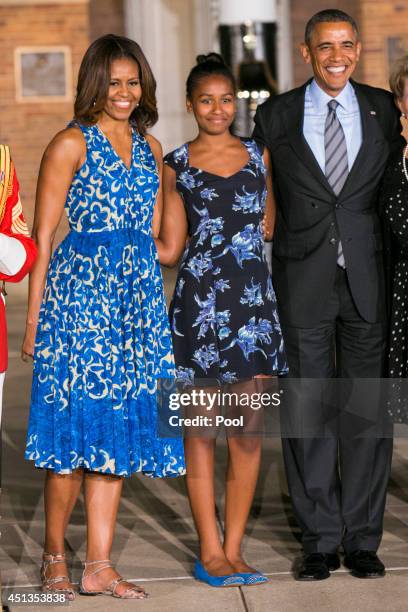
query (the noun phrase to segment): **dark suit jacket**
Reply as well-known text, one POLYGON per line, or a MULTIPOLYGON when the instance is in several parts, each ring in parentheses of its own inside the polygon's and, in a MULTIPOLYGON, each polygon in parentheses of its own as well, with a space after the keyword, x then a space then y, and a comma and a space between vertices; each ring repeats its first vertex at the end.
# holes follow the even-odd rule
POLYGON ((337 262, 338 242, 341 238, 352 296, 361 317, 369 323, 385 319, 385 298, 381 227, 377 211, 379 186, 390 152, 403 146, 399 116, 391 94, 384 90, 352 82, 359 103, 362 126, 362 145, 340 194, 335 195, 303 135, 304 99, 307 83, 301 87, 272 98, 258 108, 255 117, 254 138, 267 146, 271 154, 275 195, 277 204, 277 215, 273 246, 273 278, 281 317, 287 325, 299 327, 312 327, 319 322, 334 285, 337 262))

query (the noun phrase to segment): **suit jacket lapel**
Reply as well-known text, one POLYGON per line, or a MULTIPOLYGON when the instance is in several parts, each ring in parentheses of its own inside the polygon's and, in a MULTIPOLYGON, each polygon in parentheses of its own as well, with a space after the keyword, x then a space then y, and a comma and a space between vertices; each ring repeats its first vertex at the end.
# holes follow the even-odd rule
POLYGON ((283 116, 289 143, 295 153, 306 167, 315 177, 322 186, 332 195, 334 195, 333 191, 328 182, 316 159, 303 134, 304 113, 305 93, 307 85, 312 81, 310 80, 302 86, 304 87, 299 88, 296 96, 288 106, 283 116))
POLYGON ((371 151, 372 145, 376 137, 376 131, 373 125, 376 121, 375 110, 373 115, 373 106, 361 90, 358 84, 353 81, 350 81, 355 91, 359 105, 362 130, 362 142, 356 158, 347 178, 340 195, 343 196, 348 193, 352 189, 355 178, 359 176, 364 166, 364 162, 371 151))

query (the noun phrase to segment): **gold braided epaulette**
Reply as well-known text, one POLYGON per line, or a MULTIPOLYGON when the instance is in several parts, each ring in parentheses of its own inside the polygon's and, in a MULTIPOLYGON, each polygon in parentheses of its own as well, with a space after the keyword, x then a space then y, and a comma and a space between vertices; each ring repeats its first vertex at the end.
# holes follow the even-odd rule
POLYGON ((12 192, 13 184, 13 175, 14 171, 13 164, 10 157, 10 151, 8 146, 0 144, 0 225, 2 221, 5 213, 7 199, 8 199, 12 192))

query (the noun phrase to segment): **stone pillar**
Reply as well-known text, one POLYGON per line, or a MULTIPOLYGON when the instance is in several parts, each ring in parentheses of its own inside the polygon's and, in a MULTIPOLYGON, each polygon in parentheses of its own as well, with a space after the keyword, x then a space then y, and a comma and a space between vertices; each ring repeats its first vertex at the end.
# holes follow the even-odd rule
POLYGON ((238 25, 248 21, 265 23, 270 22, 276 22, 277 14, 276 0, 253 0, 250 2, 247 0, 219 0, 220 7, 219 12, 219 20, 221 24, 232 25, 238 25))
POLYGON ((278 26, 277 35, 277 48, 278 52, 277 63, 277 70, 279 91, 284 92, 294 87, 293 67, 292 32, 291 29, 291 0, 277 0, 277 22, 278 26))
POLYGON ((219 0, 193 0, 194 6, 194 35, 196 54, 203 53, 205 54, 211 51, 219 51, 218 32, 217 32, 219 21, 219 0))
POLYGON ((183 0, 124 0, 126 35, 140 44, 150 64, 157 81, 157 95, 159 114, 159 122, 151 131, 161 142, 165 153, 193 137, 195 130, 193 120, 187 115, 185 107, 185 81, 189 71, 194 63, 196 54, 194 3, 183 0))

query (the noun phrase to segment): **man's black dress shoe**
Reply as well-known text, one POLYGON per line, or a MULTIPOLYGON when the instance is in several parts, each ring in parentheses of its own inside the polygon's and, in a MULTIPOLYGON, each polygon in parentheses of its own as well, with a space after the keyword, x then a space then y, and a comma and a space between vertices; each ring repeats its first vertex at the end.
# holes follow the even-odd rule
POLYGON ((351 575, 360 578, 377 578, 385 576, 385 567, 374 551, 361 550, 357 550, 345 556, 344 565, 351 570, 351 575))
POLYGON ((340 567, 340 561, 337 554, 315 553, 311 553, 306 555, 305 555, 300 569, 296 575, 296 579, 300 581, 306 581, 323 580, 330 577, 330 571, 334 571, 340 567))
POLYGON ((335 571, 340 568, 340 559, 338 554, 336 553, 330 553, 325 555, 326 557, 326 561, 329 571, 331 572, 335 571))

